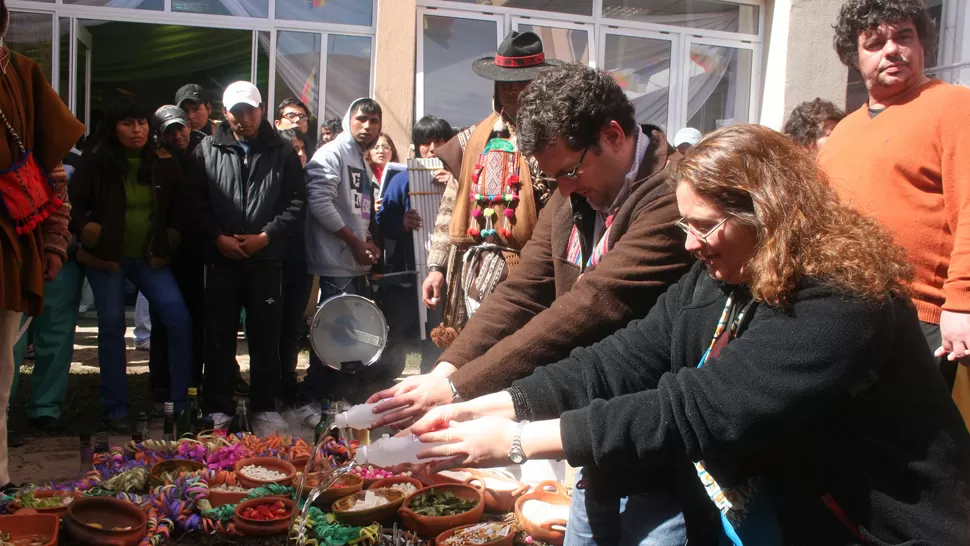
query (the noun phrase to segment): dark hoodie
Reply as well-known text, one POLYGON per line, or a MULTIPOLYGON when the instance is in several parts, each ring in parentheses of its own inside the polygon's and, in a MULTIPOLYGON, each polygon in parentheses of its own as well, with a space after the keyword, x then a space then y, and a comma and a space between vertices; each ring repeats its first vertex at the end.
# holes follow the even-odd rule
POLYGON ((256 138, 248 142, 248 152, 237 142, 227 122, 217 125, 213 135, 204 139, 195 152, 193 173, 199 193, 198 200, 201 207, 200 224, 206 247, 206 260, 210 263, 233 263, 219 252, 215 245, 218 236, 266 233, 270 240, 269 245, 248 259, 282 263, 286 253, 288 235, 302 224, 304 214, 305 190, 303 168, 297 153, 289 142, 279 138, 271 124, 263 119, 256 138))

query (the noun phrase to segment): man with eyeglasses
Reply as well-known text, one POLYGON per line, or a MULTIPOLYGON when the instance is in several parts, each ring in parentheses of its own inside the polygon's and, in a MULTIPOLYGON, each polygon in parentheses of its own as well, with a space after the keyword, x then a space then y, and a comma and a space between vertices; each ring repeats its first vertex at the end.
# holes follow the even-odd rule
POLYGON ((276 112, 275 126, 278 131, 295 128, 301 130, 304 134, 308 134, 308 128, 310 113, 308 107, 301 101, 293 97, 290 97, 283 100, 279 105, 276 112))
MULTIPOLYGON (((593 344, 648 312, 665 289, 687 272, 693 260, 684 248, 684 237, 675 225, 679 216, 674 192, 668 183, 668 164, 680 158, 658 126, 637 126, 633 105, 609 73, 575 63, 541 73, 519 97, 518 141, 521 151, 534 156, 546 180, 559 188, 542 211, 530 243, 523 249, 519 264, 478 309, 431 374, 408 379, 371 397, 371 401, 389 398, 374 410, 402 408, 381 418, 374 426, 411 421, 435 406, 500 391, 538 367, 566 357, 572 349, 593 344)), ((668 495, 647 499, 631 497, 626 506, 630 515, 644 509, 635 525, 643 537, 671 539, 657 544, 684 544, 684 522, 679 503, 668 495)), ((596 513, 571 515, 568 544, 620 544, 619 540, 593 533, 589 519, 616 519, 620 511, 618 495, 596 513)))

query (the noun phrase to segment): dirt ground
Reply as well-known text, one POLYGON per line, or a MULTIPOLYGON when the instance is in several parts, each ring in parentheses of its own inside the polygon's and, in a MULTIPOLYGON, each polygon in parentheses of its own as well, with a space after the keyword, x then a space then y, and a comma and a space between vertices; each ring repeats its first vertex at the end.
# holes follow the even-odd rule
MULTIPOLYGON (((39 433, 30 427, 26 413, 33 362, 27 359, 21 369, 21 382, 17 392, 12 395, 9 426, 27 437, 24 446, 10 449, 10 478, 17 483, 41 483, 76 479, 82 472, 80 461, 78 435, 83 432, 94 433, 101 415, 98 393, 97 329, 95 319, 83 318, 78 323, 73 361, 71 367, 67 400, 59 430, 48 433, 39 433)), ((148 352, 134 349, 133 327, 126 333, 129 387, 132 414, 143 412, 150 413, 151 403, 148 375, 148 352)), ((407 353, 402 372, 395 381, 431 368, 436 356, 436 351, 416 341, 407 353)), ((237 358, 244 377, 249 380, 249 360, 245 339, 240 335, 237 353, 237 358)), ((313 429, 291 425, 290 433, 312 439, 313 429)), ((308 366, 308 352, 300 354, 298 369, 303 374, 308 366)), ((390 384, 369 384, 365 381, 360 388, 373 392, 390 384)), ((153 437, 161 437, 161 421, 151 421, 153 437)), ((119 445, 130 438, 119 436, 110 438, 111 445, 119 445)))

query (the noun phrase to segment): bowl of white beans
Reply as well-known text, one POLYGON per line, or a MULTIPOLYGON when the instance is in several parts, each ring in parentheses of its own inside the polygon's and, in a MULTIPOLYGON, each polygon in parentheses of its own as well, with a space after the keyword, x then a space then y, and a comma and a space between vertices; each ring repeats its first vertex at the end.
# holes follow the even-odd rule
POLYGON ((252 457, 239 460, 234 465, 237 481, 242 487, 255 488, 274 483, 285 486, 291 485, 297 469, 289 462, 274 457, 252 457))

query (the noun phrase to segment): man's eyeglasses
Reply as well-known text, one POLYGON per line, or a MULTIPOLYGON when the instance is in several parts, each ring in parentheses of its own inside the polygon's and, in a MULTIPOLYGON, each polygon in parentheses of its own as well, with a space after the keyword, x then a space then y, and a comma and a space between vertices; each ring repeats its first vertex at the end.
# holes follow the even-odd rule
POLYGON ((282 116, 291 121, 303 121, 308 119, 308 116, 306 114, 294 112, 287 112, 282 116))
POLYGON ((576 164, 571 171, 563 174, 559 174, 552 176, 544 175, 546 174, 540 172, 537 178, 542 182, 549 183, 555 183, 559 180, 565 180, 572 181, 577 178, 579 169, 592 144, 590 144, 585 148, 576 164))
POLYGON ((687 223, 685 218, 683 217, 676 221, 674 224, 686 233, 693 234, 696 238, 705 243, 706 243, 708 238, 712 235, 732 217, 728 215, 716 224, 704 234, 687 223))

